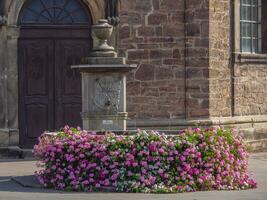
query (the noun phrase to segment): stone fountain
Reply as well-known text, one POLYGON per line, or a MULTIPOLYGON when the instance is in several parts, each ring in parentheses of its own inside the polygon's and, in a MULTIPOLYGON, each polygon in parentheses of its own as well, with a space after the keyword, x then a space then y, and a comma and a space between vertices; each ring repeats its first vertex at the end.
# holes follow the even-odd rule
POLYGON ((83 129, 88 130, 101 131, 105 130, 118 131, 126 131, 126 125, 127 116, 126 107, 126 73, 136 68, 136 65, 127 65, 124 57, 118 57, 117 54, 112 46, 108 45, 107 41, 111 35, 113 30, 113 26, 109 25, 107 20, 100 19, 97 24, 92 26, 92 35, 94 39, 97 39, 97 44, 93 49, 89 57, 83 59, 80 65, 71 66, 72 69, 79 69, 82 75, 82 111, 81 115, 83 122, 83 129))

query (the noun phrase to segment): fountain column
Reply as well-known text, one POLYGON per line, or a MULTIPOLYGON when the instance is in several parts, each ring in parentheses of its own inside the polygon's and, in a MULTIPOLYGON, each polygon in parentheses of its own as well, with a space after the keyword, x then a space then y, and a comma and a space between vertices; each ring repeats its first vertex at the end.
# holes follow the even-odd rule
POLYGON ((113 26, 109 25, 107 20, 101 19, 97 24, 92 26, 92 35, 97 41, 98 45, 94 47, 89 57, 83 59, 80 65, 71 66, 72 69, 79 69, 82 75, 82 111, 81 115, 83 122, 83 129, 88 130, 101 131, 105 130, 116 131, 126 131, 126 125, 127 116, 126 107, 126 73, 136 68, 136 65, 127 65, 124 57, 118 57, 113 47, 108 45, 107 41, 112 34, 113 26))

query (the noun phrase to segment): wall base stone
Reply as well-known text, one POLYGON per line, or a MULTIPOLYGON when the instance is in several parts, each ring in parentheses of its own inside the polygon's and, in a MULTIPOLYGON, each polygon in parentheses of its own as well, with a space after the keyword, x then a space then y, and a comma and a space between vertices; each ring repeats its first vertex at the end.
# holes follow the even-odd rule
POLYGON ((128 129, 131 130, 137 129, 137 128, 149 130, 159 130, 165 132, 169 134, 175 134, 175 130, 180 130, 189 127, 195 127, 200 126, 204 127, 211 126, 220 126, 228 128, 235 128, 239 129, 242 134, 242 136, 248 145, 250 151, 261 151, 267 149, 267 115, 257 115, 253 116, 247 116, 225 117, 218 117, 203 119, 187 119, 189 120, 181 119, 171 119, 167 120, 165 119, 159 120, 161 119, 151 120, 139 120, 141 119, 133 120, 128 120, 128 129))
POLYGON ((19 145, 19 130, 15 129, 0 129, 0 147, 4 147, 17 146, 19 145))
POLYGON ((267 151, 267 139, 263 139, 259 140, 256 140, 248 141, 247 144, 249 147, 249 151, 252 152, 260 152, 267 151))

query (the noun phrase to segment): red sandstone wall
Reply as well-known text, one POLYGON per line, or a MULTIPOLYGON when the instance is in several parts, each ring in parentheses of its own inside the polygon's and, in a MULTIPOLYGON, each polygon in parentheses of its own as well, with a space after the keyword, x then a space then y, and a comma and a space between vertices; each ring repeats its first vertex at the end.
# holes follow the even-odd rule
POLYGON ((209 72, 208 70, 209 66, 209 0, 186 0, 185 11, 185 16, 186 38, 185 37, 186 45, 185 57, 186 81, 186 110, 187 118, 205 118, 209 116, 209 80, 208 82, 209 72))
POLYGON ((140 65, 136 71, 128 76, 128 109, 130 117, 143 118, 184 118, 209 117, 208 86, 208 43, 208 2, 196 0, 133 0, 122 0, 120 33, 119 36, 119 54, 126 57, 129 63, 139 63, 140 65))
POLYGON ((267 114, 267 69, 266 64, 240 64, 232 62, 234 49, 230 44, 231 38, 230 20, 232 16, 230 11, 231 5, 229 0, 122 0, 122 6, 119 42, 119 52, 121 56, 127 57, 128 62, 140 64, 139 68, 128 76, 128 110, 131 118, 188 118, 223 117, 231 116, 267 114))
POLYGON ((140 64, 139 68, 133 73, 128 76, 127 92, 128 100, 127 98, 128 110, 131 118, 135 117, 140 118, 185 118, 185 82, 184 77, 185 75, 184 66, 184 9, 183 0, 178 0, 174 2, 173 0, 122 0, 121 11, 121 21, 119 35, 119 54, 126 57, 129 63, 136 63, 140 64))

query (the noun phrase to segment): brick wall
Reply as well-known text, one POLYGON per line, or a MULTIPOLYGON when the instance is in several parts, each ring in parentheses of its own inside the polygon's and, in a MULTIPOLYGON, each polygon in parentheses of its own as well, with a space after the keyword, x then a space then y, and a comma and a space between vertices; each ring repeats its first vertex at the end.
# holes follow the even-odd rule
POLYGON ((250 115, 267 114, 267 96, 265 88, 267 84, 267 69, 266 65, 254 64, 250 65, 233 63, 232 59, 231 32, 230 24, 231 18, 231 0, 179 0, 175 1, 171 0, 122 0, 121 11, 121 22, 119 30, 119 54, 126 57, 129 63, 136 63, 140 64, 137 70, 128 75, 128 82, 127 86, 128 92, 128 109, 131 118, 185 118, 228 117, 234 115, 250 115))
POLYGON ((208 77, 209 73, 208 69, 209 63, 209 2, 205 0, 180 0, 173 2, 173 0, 122 0, 121 22, 119 34, 119 54, 126 57, 129 63, 136 63, 140 64, 139 68, 128 76, 128 82, 127 86, 128 94, 128 109, 130 117, 143 118, 189 118, 208 117, 209 113, 209 90, 208 77))
POLYGON ((209 74, 208 70, 209 64, 209 1, 205 0, 187 0, 185 7, 185 16, 186 38, 185 37, 186 45, 185 65, 186 71, 186 98, 187 118, 192 118, 209 117, 209 85, 208 78, 209 74))
POLYGON ((127 101, 130 118, 185 118, 185 88, 184 53, 184 0, 177 0, 174 5, 173 0, 122 0, 121 11, 121 22, 119 32, 119 54, 126 57, 129 63, 139 63, 139 68, 128 76, 127 93, 128 98, 127 101))

